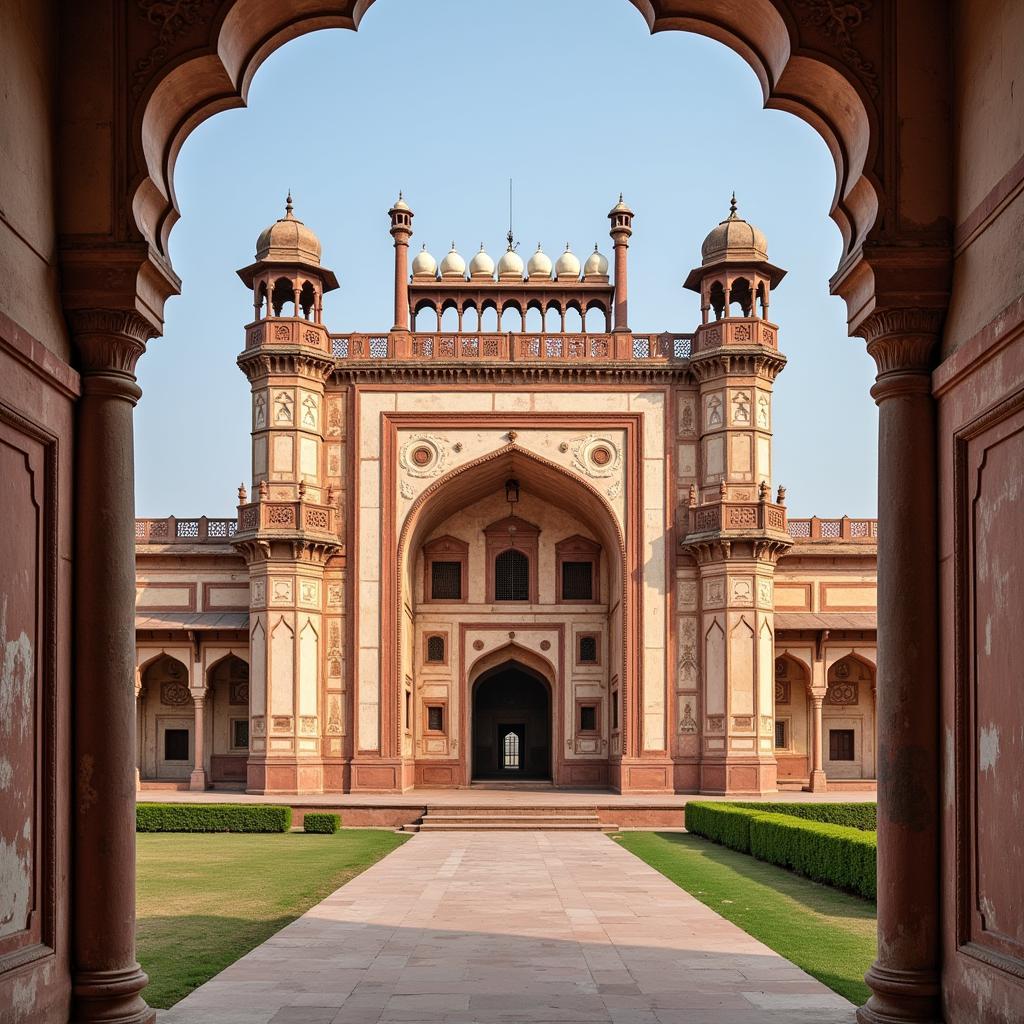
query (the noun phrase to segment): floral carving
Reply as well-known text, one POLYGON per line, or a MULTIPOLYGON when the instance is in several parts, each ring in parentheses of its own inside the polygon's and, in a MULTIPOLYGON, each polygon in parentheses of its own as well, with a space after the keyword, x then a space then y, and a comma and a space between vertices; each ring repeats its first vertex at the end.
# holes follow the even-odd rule
POLYGON ((161 685, 161 703, 167 706, 181 706, 187 704, 190 699, 190 695, 188 687, 184 683, 173 681, 165 682, 161 685))
POLYGON ((692 706, 690 702, 687 702, 684 707, 683 714, 680 723, 680 732, 688 734, 696 733, 698 729, 697 723, 692 713, 692 706))
POLYGON ((854 44, 853 31, 859 27, 872 7, 872 0, 797 0, 798 7, 806 11, 806 20, 821 29, 836 42, 843 57, 862 77, 869 91, 874 96, 878 96, 878 75, 872 63, 866 61, 854 44))
POLYGON ((438 476, 444 469, 449 441, 444 438, 432 435, 420 435, 404 441, 399 453, 399 464, 411 476, 419 478, 430 478, 438 476))
POLYGON ((157 28, 156 42, 146 54, 137 61, 133 70, 132 94, 137 96, 143 91, 148 73, 166 61, 172 44, 191 26, 206 19, 214 6, 213 0, 139 0, 139 7, 149 23, 157 28))

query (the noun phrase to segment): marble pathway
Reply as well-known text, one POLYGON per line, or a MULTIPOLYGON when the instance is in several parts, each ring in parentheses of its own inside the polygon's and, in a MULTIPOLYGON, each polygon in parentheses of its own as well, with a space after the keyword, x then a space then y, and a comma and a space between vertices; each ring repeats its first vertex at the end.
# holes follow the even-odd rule
POLYGON ((366 1024, 384 1022, 544 1024, 548 1022, 651 1024, 853 1024, 853 1006, 706 907, 601 833, 419 834, 160 1016, 158 1024, 366 1024))

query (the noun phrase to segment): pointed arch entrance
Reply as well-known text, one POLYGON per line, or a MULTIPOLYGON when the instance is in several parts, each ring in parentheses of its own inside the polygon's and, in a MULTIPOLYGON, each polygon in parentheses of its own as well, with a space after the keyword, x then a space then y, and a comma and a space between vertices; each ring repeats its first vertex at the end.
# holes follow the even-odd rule
POLYGON ((516 657, 514 651, 505 651, 509 656, 475 673, 470 689, 471 776, 474 781, 552 781, 553 726, 554 708, 552 680, 534 664, 516 657))

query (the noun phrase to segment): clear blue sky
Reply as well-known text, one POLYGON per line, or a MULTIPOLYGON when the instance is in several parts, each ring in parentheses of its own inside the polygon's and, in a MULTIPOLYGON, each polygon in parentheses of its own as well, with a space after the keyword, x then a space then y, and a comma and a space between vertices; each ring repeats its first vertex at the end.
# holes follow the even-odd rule
POLYGON ((635 331, 691 331, 699 320, 698 297, 680 287, 708 230, 726 215, 733 188, 742 214, 766 232, 771 260, 789 271, 770 304, 789 363, 775 384, 775 482, 787 484, 791 515, 876 514, 876 413, 868 392, 874 369, 861 341, 846 336, 843 302, 827 293, 841 251, 838 231, 827 215, 836 182, 831 158, 816 132, 792 115, 763 109, 759 84, 746 63, 722 45, 688 33, 651 34, 628 0, 376 0, 357 33, 327 30, 295 40, 271 56, 253 79, 248 109, 225 112, 199 126, 182 149, 174 179, 182 217, 170 240, 184 293, 167 304, 166 331, 139 363, 144 397, 137 410, 137 513, 142 516, 233 515, 238 482, 250 483, 249 387, 235 364, 252 301, 234 271, 252 261, 258 231, 282 214, 284 194, 292 188, 296 214, 320 234, 324 263, 338 274, 342 287, 324 300, 330 330, 386 330, 392 322, 393 253, 386 211, 401 188, 415 213, 413 251, 424 241, 439 260, 453 238, 467 259, 483 240, 496 260, 505 245, 508 177, 516 179, 515 229, 526 257, 539 240, 553 257, 569 240, 581 258, 597 243, 610 256, 607 213, 621 190, 636 213, 630 253, 630 322, 635 331))

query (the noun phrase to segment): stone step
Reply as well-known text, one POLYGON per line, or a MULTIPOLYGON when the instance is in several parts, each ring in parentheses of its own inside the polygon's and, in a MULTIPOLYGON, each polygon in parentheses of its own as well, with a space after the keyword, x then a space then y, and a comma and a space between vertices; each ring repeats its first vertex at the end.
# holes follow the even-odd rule
POLYGON ((596 808, 592 806, 558 805, 529 805, 507 804, 481 805, 453 805, 445 804, 433 805, 427 804, 426 815, 470 815, 480 817, 504 817, 510 815, 523 815, 557 817, 588 817, 596 815, 596 808))
POLYGON ((530 821, 514 821, 498 819, 471 821, 462 820, 449 822, 435 822, 424 819, 418 824, 403 826, 403 831, 430 832, 464 832, 527 831, 597 831, 610 832, 618 830, 615 825, 601 823, 597 820, 589 821, 575 820, 564 822, 541 819, 530 821))
POLYGON ((430 813, 423 816, 422 821, 426 822, 449 823, 453 822, 484 823, 507 822, 533 822, 541 825, 549 823, 575 824, 598 823, 599 819, 596 814, 582 815, 547 815, 523 814, 516 812, 501 816, 451 813, 430 813))

